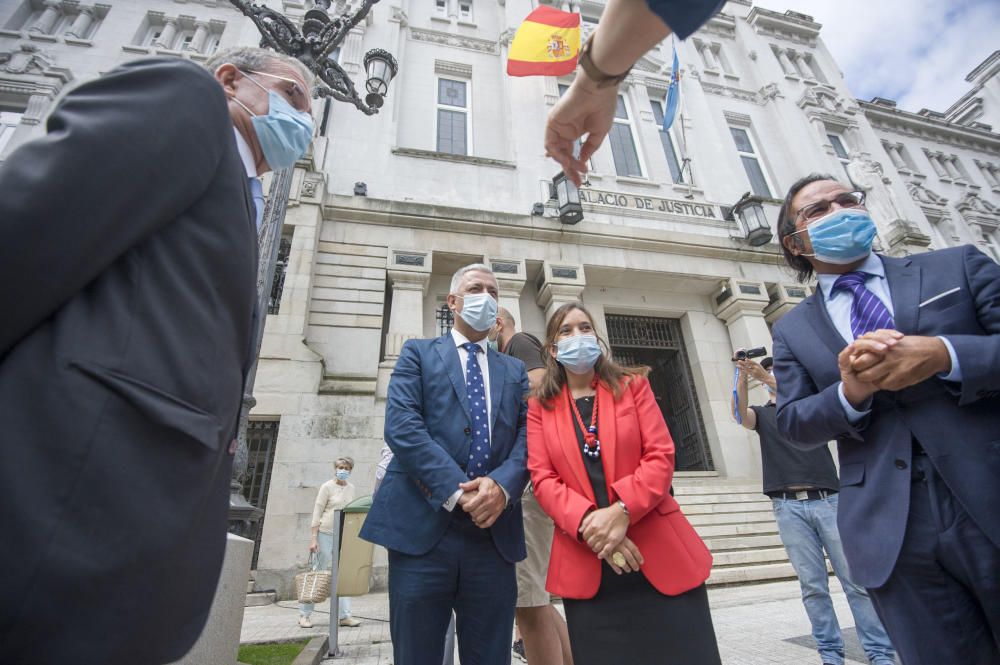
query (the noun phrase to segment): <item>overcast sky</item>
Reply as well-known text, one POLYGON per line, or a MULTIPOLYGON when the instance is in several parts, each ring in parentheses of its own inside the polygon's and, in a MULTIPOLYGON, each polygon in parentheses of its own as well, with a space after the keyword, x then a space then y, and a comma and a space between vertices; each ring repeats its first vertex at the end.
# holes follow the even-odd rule
POLYGON ((760 7, 782 12, 788 9, 810 15, 822 25, 821 37, 842 69, 848 86, 857 98, 865 100, 878 96, 896 100, 900 108, 915 111, 925 108, 943 112, 972 87, 964 77, 995 50, 1000 49, 1000 0, 753 0, 760 7))

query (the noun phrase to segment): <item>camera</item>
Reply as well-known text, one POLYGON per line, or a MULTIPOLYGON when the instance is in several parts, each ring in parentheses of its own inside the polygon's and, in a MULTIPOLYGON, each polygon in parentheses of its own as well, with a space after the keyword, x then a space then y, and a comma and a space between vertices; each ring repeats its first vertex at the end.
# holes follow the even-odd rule
POLYGON ((767 352, 766 347, 757 347, 749 349, 736 351, 735 356, 733 361, 740 361, 758 357, 766 356, 767 352))

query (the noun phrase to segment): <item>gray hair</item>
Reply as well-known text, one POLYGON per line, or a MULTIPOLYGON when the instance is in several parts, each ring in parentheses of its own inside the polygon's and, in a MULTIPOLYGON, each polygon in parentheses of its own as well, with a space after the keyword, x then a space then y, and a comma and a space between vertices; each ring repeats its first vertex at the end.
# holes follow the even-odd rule
POLYGON ((233 64, 243 72, 252 71, 263 71, 268 72, 276 62, 286 64, 299 72, 306 84, 307 88, 306 92, 309 94, 315 82, 315 78, 312 72, 300 61, 287 55, 270 50, 252 47, 236 47, 221 51, 212 56, 205 64, 206 69, 214 73, 217 68, 224 64, 233 64))
POLYGON ((336 459, 334 463, 335 467, 342 462, 347 464, 352 471, 354 469, 355 463, 352 457, 348 456, 341 456, 336 459))
POLYGON ((452 275, 449 294, 457 294, 463 278, 465 274, 475 271, 484 272, 493 275, 493 272, 490 267, 482 263, 475 263, 462 267, 452 275))

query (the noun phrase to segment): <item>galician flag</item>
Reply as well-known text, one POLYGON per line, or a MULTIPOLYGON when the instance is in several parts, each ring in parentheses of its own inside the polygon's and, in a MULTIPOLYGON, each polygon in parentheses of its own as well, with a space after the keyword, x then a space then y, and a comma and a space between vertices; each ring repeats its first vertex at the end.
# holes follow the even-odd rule
POLYGON ((576 69, 580 43, 580 14, 565 12, 543 5, 531 12, 518 29, 510 47, 507 65, 507 73, 511 76, 558 76, 571 73, 576 69))
POLYGON ((664 106, 663 123, 663 131, 669 130, 673 123, 678 109, 680 97, 680 87, 679 83, 680 77, 678 56, 676 49, 676 42, 673 43, 673 60, 672 65, 671 78, 666 97, 664 106))

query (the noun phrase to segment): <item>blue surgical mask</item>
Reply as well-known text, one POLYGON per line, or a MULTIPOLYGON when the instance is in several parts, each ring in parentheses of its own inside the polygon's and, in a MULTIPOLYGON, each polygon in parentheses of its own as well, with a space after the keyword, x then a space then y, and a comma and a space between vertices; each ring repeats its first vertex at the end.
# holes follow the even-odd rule
POLYGON ((479 293, 460 296, 463 300, 463 306, 459 316, 473 329, 478 332, 488 331, 496 323, 498 308, 496 300, 487 293, 479 293))
POLYGON ((592 369, 602 354, 596 336, 592 335, 576 335, 558 341, 556 360, 569 371, 575 374, 585 374, 592 369))
POLYGON ((806 227, 813 249, 813 257, 818 261, 830 264, 845 265, 861 260, 869 255, 876 233, 876 227, 868 212, 857 208, 841 208, 810 224, 806 227))
POLYGON ((234 96, 234 100, 252 116, 252 123, 265 159, 271 168, 277 170, 292 167, 296 160, 304 155, 312 139, 313 129, 312 117, 309 113, 295 109, 292 105, 274 90, 268 90, 248 74, 243 74, 252 82, 268 92, 269 104, 268 114, 263 116, 256 114, 234 96))
POLYGON ((350 471, 345 469, 337 469, 335 473, 336 479, 342 481, 346 481, 350 475, 350 471))

